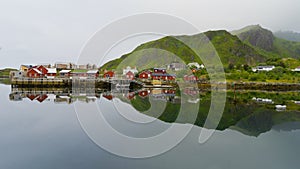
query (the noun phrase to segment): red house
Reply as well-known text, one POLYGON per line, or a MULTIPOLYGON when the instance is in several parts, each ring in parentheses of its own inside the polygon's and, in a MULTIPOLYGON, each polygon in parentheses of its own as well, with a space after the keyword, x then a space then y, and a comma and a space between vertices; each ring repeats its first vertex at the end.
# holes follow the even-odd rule
POLYGON ((44 74, 36 68, 32 68, 28 70, 27 75, 28 77, 35 78, 40 78, 44 76, 44 74))
POLYGON ((41 72, 42 72, 43 75, 47 74, 48 70, 45 66, 41 65, 36 68, 41 72))
POLYGON ((126 74, 126 79, 134 80, 132 79, 134 79, 134 73, 130 71, 129 70, 126 74))
POLYGON ((113 75, 115 75, 113 71, 108 71, 104 73, 103 77, 106 78, 111 78, 115 76, 113 75))
POLYGON ((175 80, 175 75, 167 74, 158 73, 154 73, 151 75, 153 80, 175 80))
POLYGON ((139 76, 140 79, 149 79, 151 76, 151 72, 149 71, 144 71, 140 73, 139 76))
POLYGON ((166 69, 164 68, 154 68, 154 71, 152 72, 157 73, 165 74, 166 73, 166 69))

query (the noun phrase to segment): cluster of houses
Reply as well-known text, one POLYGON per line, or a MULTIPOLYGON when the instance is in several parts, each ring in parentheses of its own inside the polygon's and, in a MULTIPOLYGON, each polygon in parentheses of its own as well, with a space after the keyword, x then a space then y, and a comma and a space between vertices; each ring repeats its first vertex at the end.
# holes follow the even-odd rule
MULTIPOLYGON (((157 81, 176 81, 176 74, 167 73, 167 70, 173 71, 179 71, 187 68, 200 69, 204 68, 204 65, 196 63, 190 63, 186 65, 182 63, 174 62, 164 67, 166 68, 155 68, 146 70, 139 72, 136 67, 132 68, 133 67, 128 66, 124 68, 122 73, 116 74, 116 72, 112 70, 105 70, 100 73, 96 65, 89 65, 91 64, 83 65, 78 65, 70 63, 66 64, 62 63, 57 63, 53 65, 49 64, 37 65, 21 65, 19 70, 10 72, 11 78, 45 78, 49 79, 60 78, 72 78, 76 77, 83 78, 108 78, 106 79, 115 78, 124 78, 132 80, 139 77, 139 80, 144 81, 150 80, 157 81)), ((199 81, 197 76, 191 75, 185 75, 183 78, 184 81, 193 82, 199 81)))
MULTIPOLYGON (((265 71, 268 72, 273 70, 274 68, 275 70, 275 66, 271 65, 266 65, 268 66, 259 66, 252 68, 252 71, 255 72, 265 71)), ((297 68, 290 70, 296 72, 300 72, 300 67, 297 67, 297 68)))

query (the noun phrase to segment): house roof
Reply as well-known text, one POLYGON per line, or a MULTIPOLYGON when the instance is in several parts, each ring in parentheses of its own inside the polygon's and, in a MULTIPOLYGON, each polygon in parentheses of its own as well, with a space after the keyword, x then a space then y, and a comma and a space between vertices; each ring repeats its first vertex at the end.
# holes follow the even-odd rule
POLYGON ((90 70, 86 72, 89 74, 95 74, 99 72, 98 70, 90 70))
POLYGON ((48 68, 47 70, 49 71, 46 73, 57 73, 57 69, 55 68, 48 68))
POLYGON ((62 70, 58 73, 67 73, 71 72, 71 70, 62 70))
POLYGON ((32 68, 32 70, 33 70, 39 74, 41 74, 43 73, 36 68, 32 68))

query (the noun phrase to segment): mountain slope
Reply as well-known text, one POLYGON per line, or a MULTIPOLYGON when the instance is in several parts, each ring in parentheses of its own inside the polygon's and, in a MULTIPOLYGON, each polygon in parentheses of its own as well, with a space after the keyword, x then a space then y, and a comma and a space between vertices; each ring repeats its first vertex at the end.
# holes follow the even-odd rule
POLYGON ((275 37, 272 32, 268 30, 263 28, 259 25, 252 25, 236 31, 232 31, 232 34, 236 35, 245 43, 252 47, 261 54, 266 56, 269 58, 275 57, 284 58, 290 57, 293 58, 300 58, 300 42, 295 42, 282 39, 275 37))
POLYGON ((229 63, 236 64, 241 64, 256 65, 257 63, 266 61, 266 57, 258 52, 252 47, 243 42, 237 37, 224 30, 219 31, 210 31, 190 36, 169 36, 153 41, 145 43, 139 46, 132 52, 128 54, 124 55, 119 59, 114 60, 103 65, 101 69, 114 69, 123 62, 123 67, 127 65, 132 66, 137 66, 139 67, 146 63, 149 66, 155 67, 157 63, 165 64, 170 62, 175 61, 181 60, 186 63, 194 62, 203 63, 193 50, 185 44, 197 44, 197 51, 201 51, 201 53, 207 57, 210 57, 212 51, 210 43, 212 44, 219 56, 221 60, 224 65, 228 65, 229 63))

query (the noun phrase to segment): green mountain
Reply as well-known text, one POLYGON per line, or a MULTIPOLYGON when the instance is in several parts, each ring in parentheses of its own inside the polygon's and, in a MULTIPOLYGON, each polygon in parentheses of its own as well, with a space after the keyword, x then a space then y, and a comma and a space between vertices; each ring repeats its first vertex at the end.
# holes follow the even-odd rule
POLYGON ((295 32, 291 31, 276 31, 278 32, 274 32, 274 36, 278 37, 279 38, 287 40, 296 42, 300 42, 300 33, 295 32))
POLYGON ((253 26, 249 26, 237 31, 229 32, 225 30, 211 31, 189 36, 169 36, 153 41, 145 43, 139 46, 129 54, 124 55, 120 58, 109 62, 102 66, 102 69, 114 69, 123 68, 127 66, 137 66, 141 70, 146 68, 164 65, 175 61, 177 62, 181 61, 185 63, 196 62, 202 63, 201 60, 194 51, 197 50, 202 55, 209 58, 214 54, 213 47, 219 56, 224 66, 231 64, 237 65, 238 64, 243 65, 247 64, 253 66, 262 63, 266 63, 267 60, 271 60, 283 58, 293 58, 300 59, 300 42, 295 42, 289 41, 275 37, 272 32, 257 25, 253 26), (189 47, 189 46, 193 46, 193 50, 189 47))

